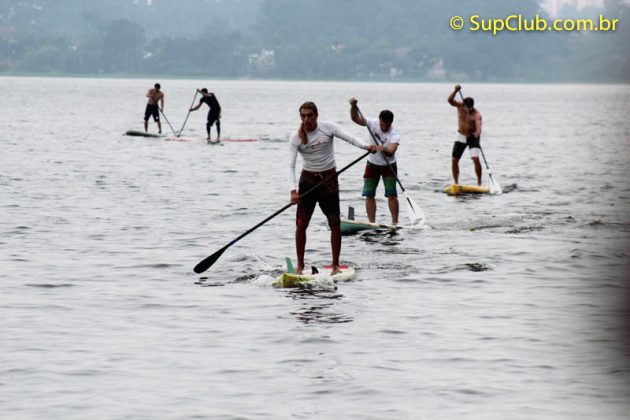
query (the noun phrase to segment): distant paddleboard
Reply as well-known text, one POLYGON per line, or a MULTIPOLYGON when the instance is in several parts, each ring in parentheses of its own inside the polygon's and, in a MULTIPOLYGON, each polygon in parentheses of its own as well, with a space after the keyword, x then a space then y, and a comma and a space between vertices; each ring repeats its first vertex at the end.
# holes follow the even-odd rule
POLYGON ((479 194, 490 193, 490 186, 486 185, 485 186, 467 185, 463 185, 454 184, 444 187, 443 192, 451 196, 457 196, 463 194, 479 194))
POLYGON ((401 229, 410 230, 426 230, 431 228, 428 224, 407 225, 395 225, 379 223, 372 223, 366 220, 352 220, 341 218, 341 231, 342 235, 351 235, 362 231, 366 231, 370 230, 375 231, 381 231, 394 232, 401 229))
POLYGON ((386 224, 372 223, 368 221, 352 220, 341 218, 341 231, 342 235, 349 235, 354 234, 361 231, 370 230, 379 230, 396 231, 398 227, 394 225, 386 224))
POLYGON ((181 142, 200 141, 207 141, 207 137, 178 137, 172 136, 166 138, 166 141, 177 141, 181 142))
POLYGON ((222 139, 223 142, 244 142, 242 143, 249 142, 255 142, 258 140, 256 139, 248 138, 250 139, 222 139))
MULTIPOLYGON (((165 141, 178 141, 182 142, 199 141, 207 141, 207 137, 168 137, 165 141)), ((256 142, 258 139, 221 139, 220 143, 227 142, 236 142, 240 143, 251 142, 256 142)), ((212 141, 209 143, 218 143, 220 142, 212 141)))
POLYGON ((208 141, 206 137, 169 137, 165 139, 167 140, 165 141, 177 142, 185 142, 202 141, 210 145, 217 145, 224 146, 223 141, 219 141, 215 140, 208 141))
POLYGON ((164 137, 164 135, 160 134, 147 133, 147 132, 135 130, 129 130, 125 132, 125 135, 130 136, 146 137, 157 138, 164 137))
POLYGON ((353 207, 348 207, 348 218, 341 218, 340 226, 342 235, 351 235, 363 231, 373 230, 374 231, 381 231, 394 232, 400 229, 410 229, 419 230, 432 229, 429 225, 425 224, 407 225, 396 225, 381 223, 373 223, 366 220, 355 220, 353 207))

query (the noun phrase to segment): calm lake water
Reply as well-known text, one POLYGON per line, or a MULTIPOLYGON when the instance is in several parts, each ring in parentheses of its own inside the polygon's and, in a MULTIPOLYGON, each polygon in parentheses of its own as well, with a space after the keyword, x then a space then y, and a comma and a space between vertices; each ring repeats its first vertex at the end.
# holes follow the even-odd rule
MULTIPOLYGON (((440 192, 450 181, 450 155, 456 127, 456 111, 445 102, 453 84, 414 84, 159 80, 166 95, 166 117, 178 131, 198 87, 214 90, 223 107, 223 138, 257 138, 257 142, 210 146, 201 141, 179 142, 122 136, 127 129, 141 130, 147 89, 157 80, 16 78, 0 77, 0 215, 0 353, 0 417, 5 418, 97 418, 498 419, 626 419, 630 414, 629 300, 630 246, 629 86, 541 85, 464 85, 464 94, 474 96, 485 121, 482 144, 493 173, 507 192, 499 196, 449 197, 440 192), (294 258, 294 211, 292 207, 227 250, 205 274, 193 274, 195 264, 288 203, 287 141, 299 124, 298 107, 306 99, 318 103, 321 121, 332 121, 365 140, 369 133, 350 121, 347 99, 355 95, 364 114, 374 118, 383 107, 393 110, 402 139, 399 160, 400 179, 410 196, 422 207, 433 230, 344 236, 341 260, 357 267, 356 280, 310 291, 281 290, 269 286, 289 255, 294 258)), ((317 209, 307 237, 307 265, 330 261, 329 234, 323 215, 317 209)), ((354 206, 359 216, 366 214, 361 196, 363 161, 340 177, 342 208, 354 206)), ((191 114, 183 134, 190 136, 205 135, 205 109, 191 114)), ((361 156, 361 151, 341 141, 336 144, 338 168, 361 156)), ((461 183, 475 183, 472 165, 466 151, 461 162, 461 183)), ((388 222, 381 185, 378 193, 378 221, 388 222)))

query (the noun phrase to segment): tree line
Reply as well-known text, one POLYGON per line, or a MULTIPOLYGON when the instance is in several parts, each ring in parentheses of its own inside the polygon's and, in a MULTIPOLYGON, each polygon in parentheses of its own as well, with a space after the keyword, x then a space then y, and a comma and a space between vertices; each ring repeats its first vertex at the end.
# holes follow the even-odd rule
MULTIPOLYGON (((502 33, 495 35, 450 30, 447 22, 454 15, 506 16, 517 12, 531 17, 542 11, 535 0, 470 0, 447 6, 431 0, 402 0, 387 2, 372 0, 232 0, 207 0, 196 3, 182 0, 178 10, 171 3, 160 12, 161 3, 155 0, 151 6, 123 0, 112 0, 126 16, 117 16, 111 9, 86 10, 75 0, 57 0, 56 6, 75 6, 79 12, 61 19, 53 14, 39 26, 28 24, 29 15, 9 20, 7 10, 0 10, 0 72, 7 74, 47 74, 204 77, 209 78, 255 78, 345 80, 410 80, 429 81, 452 80, 528 82, 630 82, 629 31, 623 23, 630 9, 621 1, 608 1, 602 13, 621 20, 621 28, 615 33, 502 33), (54 22, 65 22, 65 26, 55 27, 54 22), (215 12, 226 8, 223 16, 215 12)), ((28 13, 36 15, 42 11, 28 9, 28 13)))

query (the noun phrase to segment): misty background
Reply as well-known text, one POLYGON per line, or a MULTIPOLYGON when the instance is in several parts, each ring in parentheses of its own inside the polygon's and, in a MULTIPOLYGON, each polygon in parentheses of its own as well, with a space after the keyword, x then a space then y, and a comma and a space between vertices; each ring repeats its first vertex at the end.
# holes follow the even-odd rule
POLYGON ((372 0, 116 0, 86 2, 82 0, 0 0, 0 74, 204 77, 221 78, 352 80, 472 81, 489 82, 630 82, 630 31, 626 22, 630 8, 626 0, 400 0, 394 1, 372 0), (449 19, 456 14, 466 17, 476 13, 485 18, 503 18, 511 14, 522 14, 526 17, 596 17, 600 14, 620 21, 617 32, 545 32, 541 33, 503 32, 494 37, 489 33, 450 30, 449 19))

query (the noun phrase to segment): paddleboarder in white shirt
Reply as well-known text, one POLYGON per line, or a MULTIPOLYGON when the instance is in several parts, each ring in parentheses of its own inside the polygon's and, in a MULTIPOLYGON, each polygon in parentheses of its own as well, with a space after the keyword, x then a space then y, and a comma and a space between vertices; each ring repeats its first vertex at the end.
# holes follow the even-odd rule
POLYGON ((377 146, 367 144, 338 128, 335 124, 328 122, 318 122, 318 111, 316 105, 312 102, 304 102, 299 109, 300 117, 302 122, 299 128, 291 137, 289 143, 289 171, 288 178, 290 186, 291 203, 297 204, 296 219, 296 246, 297 260, 296 273, 301 274, 304 268, 304 257, 306 241, 306 231, 317 202, 327 218, 331 231, 332 265, 331 276, 340 272, 339 259, 341 248, 341 241, 339 191, 334 150, 334 138, 337 137, 359 148, 375 153, 377 146), (303 157, 303 169, 297 186, 295 173, 296 161, 298 153, 303 157), (328 180, 301 199, 299 196, 326 180, 328 180))
MULTIPOLYGON (((358 100, 352 96, 350 100, 351 108, 350 112, 352 120, 359 125, 368 127, 371 132, 380 142, 379 153, 368 156, 364 174, 364 184, 362 194, 366 199, 366 211, 370 222, 375 223, 376 209, 375 191, 382 176, 383 182, 393 225, 398 225, 399 207, 396 184, 397 169, 396 160, 396 152, 400 142, 400 136, 393 126, 394 114, 389 110, 383 110, 379 115, 379 119, 366 119, 359 113, 357 105, 358 100)), ((370 143, 376 142, 370 135, 370 143)))

